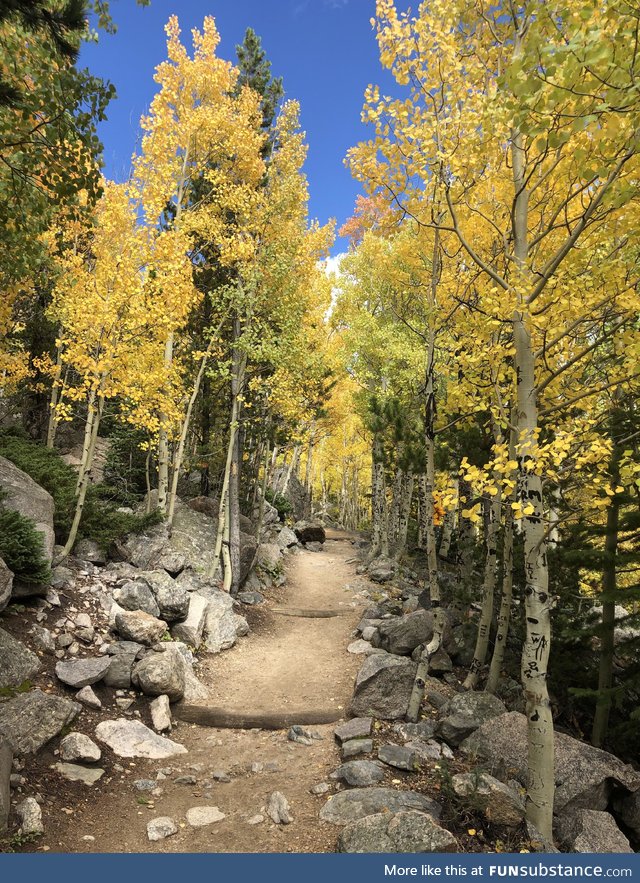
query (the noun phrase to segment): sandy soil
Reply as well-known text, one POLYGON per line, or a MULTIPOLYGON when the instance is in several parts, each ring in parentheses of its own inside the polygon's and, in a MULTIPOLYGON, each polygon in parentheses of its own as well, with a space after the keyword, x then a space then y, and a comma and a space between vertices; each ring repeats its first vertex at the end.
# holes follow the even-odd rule
MULTIPOLYGON (((335 724, 312 727, 324 737, 309 747, 288 741, 286 731, 216 729, 178 722, 171 735, 188 749, 188 753, 165 761, 119 760, 105 752, 110 776, 91 788, 77 783, 66 783, 59 790, 53 805, 47 808, 44 839, 32 848, 61 852, 307 852, 334 850, 336 827, 319 821, 318 813, 325 798, 311 795, 309 788, 324 781, 341 760, 332 736, 335 724), (281 791, 289 802, 295 820, 289 825, 274 825, 263 810, 271 792, 281 791), (147 839, 146 822, 158 816, 170 816, 181 826, 178 834, 153 844, 147 839), (217 806, 225 815, 224 821, 195 829, 186 823, 186 810, 196 806, 217 806), (161 769, 160 792, 138 791, 133 783, 140 779, 155 779, 161 769), (197 784, 178 784, 174 778, 193 775, 197 784), (225 771, 232 781, 218 782, 212 773, 225 771), (264 821, 251 825, 247 822, 257 814, 265 815, 264 821), (124 771, 113 771, 113 761, 124 767, 124 771)), ((363 659, 345 652, 363 607, 363 578, 355 576, 354 548, 348 535, 330 531, 322 553, 300 551, 289 557, 286 586, 267 604, 254 611, 255 630, 228 652, 207 659, 197 674, 211 689, 211 704, 229 711, 273 713, 337 708, 346 712, 356 671, 363 659), (293 608, 339 611, 340 615, 324 618, 302 618, 273 611, 293 608)), ((47 759, 43 757, 41 785, 47 789, 47 759)))

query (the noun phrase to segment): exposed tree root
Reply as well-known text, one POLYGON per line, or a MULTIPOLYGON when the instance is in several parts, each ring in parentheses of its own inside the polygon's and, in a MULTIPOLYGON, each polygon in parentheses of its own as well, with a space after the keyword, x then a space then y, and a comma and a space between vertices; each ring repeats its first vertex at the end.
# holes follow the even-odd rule
POLYGON ((173 710, 175 717, 183 721, 209 727, 240 729, 254 729, 275 730, 286 729, 294 725, 306 725, 332 723, 341 719, 345 715, 343 710, 334 709, 309 711, 264 713, 247 714, 239 712, 230 712, 220 708, 192 705, 176 705, 173 710))
POLYGON ((351 613, 354 611, 330 610, 295 608, 273 608, 271 612, 286 616, 309 618, 333 618, 351 613))

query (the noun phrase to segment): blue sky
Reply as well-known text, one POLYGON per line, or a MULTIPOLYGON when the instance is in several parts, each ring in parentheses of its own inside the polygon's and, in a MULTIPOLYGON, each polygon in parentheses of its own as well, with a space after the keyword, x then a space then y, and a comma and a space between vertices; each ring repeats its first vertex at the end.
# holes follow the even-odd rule
MULTIPOLYGON (((389 80, 380 67, 374 33, 369 22, 375 10, 375 0, 181 0, 151 0, 150 7, 140 8, 131 0, 114 0, 111 9, 119 29, 115 36, 101 34, 99 44, 84 47, 80 62, 115 84, 118 96, 108 109, 108 120, 99 130, 105 147, 106 176, 122 181, 127 177, 138 134, 138 121, 154 94, 153 69, 165 56, 164 24, 171 14, 177 13, 185 39, 190 39, 191 27, 200 27, 205 15, 214 15, 221 34, 220 56, 235 60, 235 48, 250 25, 261 37, 275 76, 283 76, 287 96, 299 100, 309 148, 306 170, 310 186, 310 213, 323 223, 335 216, 339 226, 350 216, 359 187, 342 162, 348 148, 369 135, 360 121, 364 90, 369 82, 388 84, 389 80)), ((344 242, 337 242, 333 253, 344 250, 344 242)))

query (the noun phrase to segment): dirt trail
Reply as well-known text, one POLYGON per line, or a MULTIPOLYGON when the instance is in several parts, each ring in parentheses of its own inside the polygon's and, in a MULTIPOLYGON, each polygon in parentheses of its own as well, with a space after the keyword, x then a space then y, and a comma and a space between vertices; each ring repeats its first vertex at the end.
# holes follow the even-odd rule
MULTIPOLYGON (((335 724, 313 726, 324 737, 309 747, 288 741, 286 731, 217 729, 179 722, 170 736, 188 748, 188 754, 162 761, 118 760, 125 769, 90 789, 80 784, 73 786, 80 801, 69 794, 67 806, 47 821, 45 843, 51 851, 80 852, 276 852, 333 851, 336 837, 336 827, 319 821, 318 813, 325 798, 312 795, 308 789, 324 781, 340 761, 332 735, 335 724), (263 810, 271 792, 280 791, 288 798, 295 821, 288 825, 274 825, 263 810), (167 815, 180 824, 179 833, 165 840, 150 844, 145 830, 148 820, 167 815), (226 818, 219 823, 195 829, 184 820, 188 809, 198 806, 217 806, 226 818), (162 793, 136 790, 135 780, 155 778, 161 769, 166 777, 156 782, 162 793), (217 781, 213 773, 226 771, 231 781, 217 781), (175 783, 176 777, 194 777, 195 784, 175 783), (258 814, 265 819, 253 825, 247 822, 258 814)), ((348 534, 329 531, 323 552, 300 551, 290 556, 287 568, 287 584, 270 603, 256 610, 257 629, 228 652, 207 659, 197 672, 212 692, 209 704, 229 711, 275 713, 324 709, 346 710, 351 695, 354 676, 362 658, 348 654, 346 649, 365 602, 359 592, 364 586, 363 578, 355 577, 354 550, 348 534), (338 615, 327 618, 287 616, 273 609, 331 610, 338 615)))

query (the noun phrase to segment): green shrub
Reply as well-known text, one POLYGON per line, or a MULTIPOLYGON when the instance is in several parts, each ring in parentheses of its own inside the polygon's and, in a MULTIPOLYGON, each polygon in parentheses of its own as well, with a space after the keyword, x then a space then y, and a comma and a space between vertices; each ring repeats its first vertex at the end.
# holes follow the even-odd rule
MULTIPOLYGON (((0 433, 0 455, 10 460, 52 495, 55 504, 54 525, 57 542, 64 543, 69 533, 75 510, 75 493, 77 474, 73 468, 65 463, 56 451, 48 449, 24 436, 15 432, 0 433)), ((139 533, 161 520, 158 514, 139 516, 129 513, 118 512, 117 508, 121 503, 121 497, 117 491, 105 485, 89 485, 77 539, 85 537, 96 540, 106 550, 113 540, 129 533, 139 533)))
POLYGON ((30 519, 12 510, 0 510, 0 555, 15 576, 28 582, 41 583, 47 583, 51 575, 44 551, 44 542, 42 534, 36 530, 34 522, 30 519))
POLYGON ((278 493, 274 494, 270 489, 267 489, 265 496, 268 502, 272 504, 277 509, 280 520, 284 521, 287 514, 291 512, 293 508, 292 503, 283 495, 278 493))

